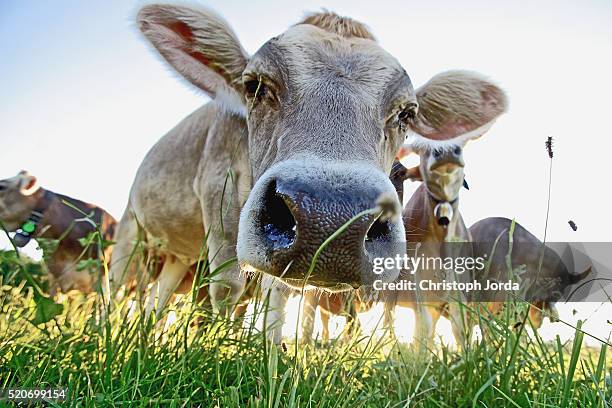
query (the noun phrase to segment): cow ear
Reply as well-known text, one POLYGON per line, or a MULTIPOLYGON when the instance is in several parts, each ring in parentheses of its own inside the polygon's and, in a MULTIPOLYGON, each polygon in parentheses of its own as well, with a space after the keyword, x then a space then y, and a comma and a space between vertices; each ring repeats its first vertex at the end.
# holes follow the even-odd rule
POLYGON ((464 143, 469 140, 480 137, 490 128, 497 118, 507 110, 508 101, 504 91, 496 85, 479 74, 465 71, 449 71, 437 75, 423 86, 417 90, 417 99, 419 106, 418 113, 409 125, 411 131, 408 136, 408 144, 411 137, 416 138, 420 136, 429 140, 444 141, 452 141, 456 143, 464 143))
POLYGON ((211 10, 194 8, 185 6, 152 4, 145 6, 138 12, 137 21, 139 29, 160 54, 171 66, 191 83, 208 94, 211 98, 220 97, 225 103, 229 102, 239 105, 237 110, 244 111, 244 103, 241 90, 241 76, 246 66, 248 57, 232 29, 224 19, 211 10))
POLYGON ((36 177, 32 175, 25 171, 21 171, 18 175, 19 185, 19 189, 20 193, 24 196, 28 196, 32 195, 37 192, 41 188, 36 177))

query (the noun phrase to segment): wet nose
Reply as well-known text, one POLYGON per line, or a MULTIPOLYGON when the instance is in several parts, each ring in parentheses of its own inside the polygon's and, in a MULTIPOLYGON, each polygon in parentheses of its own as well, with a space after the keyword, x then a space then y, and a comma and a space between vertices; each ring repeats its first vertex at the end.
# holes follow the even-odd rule
MULTIPOLYGON (((264 197, 261 215, 264 236, 271 250, 294 250, 298 248, 305 250, 313 250, 346 222, 358 213, 375 207, 377 199, 382 195, 381 189, 374 186, 354 186, 354 192, 337 190, 330 187, 323 189, 311 184, 290 178, 279 178, 271 181, 264 197)), ((380 214, 374 212, 365 214, 352 222, 343 237, 346 247, 342 254, 351 253, 359 258, 364 242, 378 240, 388 235, 390 230, 389 223, 381 220, 380 214)))
POLYGON ((281 171, 276 171, 251 193, 256 204, 247 208, 254 220, 247 227, 243 222, 247 214, 241 216, 241 227, 250 228, 249 237, 238 241, 238 253, 241 264, 251 266, 258 270, 290 280, 302 280, 306 278, 311 285, 327 287, 342 284, 358 287, 368 280, 363 275, 371 272, 372 257, 378 252, 385 256, 387 243, 390 252, 399 248, 398 243, 403 241, 403 227, 399 214, 400 204, 391 182, 380 171, 380 177, 373 171, 362 171, 352 168, 308 168, 283 167, 281 171), (398 206, 397 215, 388 219, 378 210, 380 197, 386 197, 398 206), (312 259, 326 240, 342 228, 342 233, 323 248, 312 270, 310 268, 312 259))

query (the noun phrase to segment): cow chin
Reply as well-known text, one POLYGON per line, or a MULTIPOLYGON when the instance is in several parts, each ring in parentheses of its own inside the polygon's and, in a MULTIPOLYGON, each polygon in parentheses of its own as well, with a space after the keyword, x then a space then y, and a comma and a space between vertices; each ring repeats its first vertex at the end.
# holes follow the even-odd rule
MULTIPOLYGON (((309 285, 331 291, 340 291, 372 284, 375 280, 392 281, 399 275, 399 269, 387 269, 377 274, 373 272, 376 258, 387 258, 405 254, 405 233, 399 212, 382 217, 378 205, 381 196, 397 199, 393 185, 384 173, 369 163, 310 160, 290 160, 274 165, 257 181, 241 213, 237 247, 238 259, 243 270, 263 272, 280 278, 291 286, 298 287, 309 285), (325 241, 340 229, 343 230, 331 240, 325 241)), ((394 205, 401 209, 398 201, 394 205)))

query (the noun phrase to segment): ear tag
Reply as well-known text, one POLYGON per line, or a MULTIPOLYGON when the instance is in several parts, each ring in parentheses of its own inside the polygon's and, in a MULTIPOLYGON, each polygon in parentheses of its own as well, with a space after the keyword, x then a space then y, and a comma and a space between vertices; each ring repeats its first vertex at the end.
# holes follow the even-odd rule
POLYGON ((30 235, 35 231, 36 227, 36 223, 30 220, 28 220, 21 226, 22 231, 27 233, 30 235))

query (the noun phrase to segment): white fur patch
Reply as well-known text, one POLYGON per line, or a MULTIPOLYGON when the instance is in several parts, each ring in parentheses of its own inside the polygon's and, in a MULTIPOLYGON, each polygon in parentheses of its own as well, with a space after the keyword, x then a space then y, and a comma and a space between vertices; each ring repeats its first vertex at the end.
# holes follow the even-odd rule
POLYGON ((225 89, 217 93, 214 99, 221 109, 229 113, 238 115, 239 116, 245 118, 247 117, 247 109, 239 95, 235 91, 225 89))

